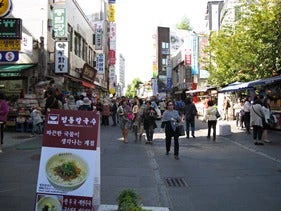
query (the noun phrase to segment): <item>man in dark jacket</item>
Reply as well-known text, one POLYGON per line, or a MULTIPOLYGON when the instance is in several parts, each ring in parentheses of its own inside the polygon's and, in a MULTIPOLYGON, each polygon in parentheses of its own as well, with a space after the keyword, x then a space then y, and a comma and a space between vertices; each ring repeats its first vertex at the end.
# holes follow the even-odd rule
POLYGON ((189 138, 189 128, 191 128, 191 134, 194 139, 195 137, 195 116, 197 116, 197 111, 196 106, 192 102, 191 98, 186 98, 185 103, 185 107, 184 111, 186 124, 186 137, 189 138))

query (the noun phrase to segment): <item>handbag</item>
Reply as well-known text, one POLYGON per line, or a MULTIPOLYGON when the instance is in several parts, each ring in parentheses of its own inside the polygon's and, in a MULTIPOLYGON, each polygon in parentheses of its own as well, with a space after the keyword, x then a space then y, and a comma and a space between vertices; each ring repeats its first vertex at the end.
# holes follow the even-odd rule
POLYGON ((185 136, 185 130, 184 125, 178 125, 178 128, 177 126, 179 136, 185 136))
POLYGON ((215 114, 217 119, 221 117, 221 116, 218 110, 216 110, 216 114, 215 114))

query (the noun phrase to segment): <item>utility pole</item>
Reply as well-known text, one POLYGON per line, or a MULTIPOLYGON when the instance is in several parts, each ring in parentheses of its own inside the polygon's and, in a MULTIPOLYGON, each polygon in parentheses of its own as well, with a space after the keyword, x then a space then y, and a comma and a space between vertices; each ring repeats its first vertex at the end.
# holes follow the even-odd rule
POLYGON ((40 70, 39 71, 39 81, 44 81, 45 79, 45 54, 44 50, 45 52, 44 47, 44 38, 42 35, 40 38, 39 56, 39 60, 38 58, 40 70))

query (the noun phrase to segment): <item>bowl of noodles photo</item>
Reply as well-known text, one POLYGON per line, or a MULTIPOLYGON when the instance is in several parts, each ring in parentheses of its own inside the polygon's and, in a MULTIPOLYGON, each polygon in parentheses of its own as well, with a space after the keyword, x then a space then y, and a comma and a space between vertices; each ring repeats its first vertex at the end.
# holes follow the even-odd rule
POLYGON ((36 208, 37 208, 36 211, 61 211, 62 209, 62 208, 61 204, 57 198, 44 196, 44 197, 41 198, 38 202, 36 208))
POLYGON ((86 180, 88 176, 88 166, 86 162, 80 157, 74 154, 70 153, 61 153, 51 156, 46 164, 46 168, 45 169, 47 178, 51 185, 55 188, 59 190, 66 191, 72 191, 78 189, 86 180))

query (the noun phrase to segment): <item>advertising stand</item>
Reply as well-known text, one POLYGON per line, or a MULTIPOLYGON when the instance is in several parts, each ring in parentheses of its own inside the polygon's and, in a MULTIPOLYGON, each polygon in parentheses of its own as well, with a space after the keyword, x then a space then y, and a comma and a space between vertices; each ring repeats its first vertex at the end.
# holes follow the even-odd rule
POLYGON ((100 133, 99 114, 89 111, 81 111, 59 110, 54 109, 47 113, 41 153, 37 185, 35 211, 48 210, 70 210, 89 211, 98 210, 100 202, 100 133))

